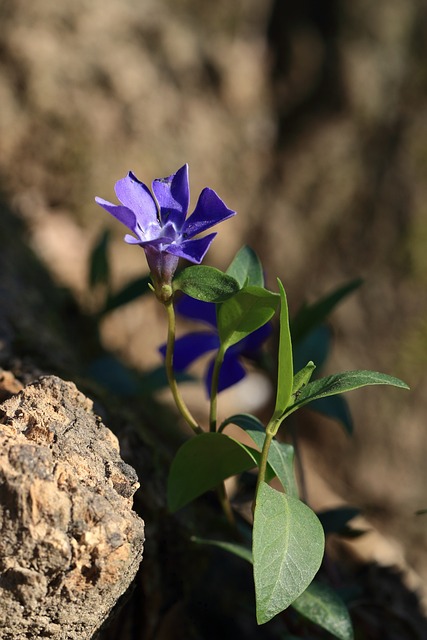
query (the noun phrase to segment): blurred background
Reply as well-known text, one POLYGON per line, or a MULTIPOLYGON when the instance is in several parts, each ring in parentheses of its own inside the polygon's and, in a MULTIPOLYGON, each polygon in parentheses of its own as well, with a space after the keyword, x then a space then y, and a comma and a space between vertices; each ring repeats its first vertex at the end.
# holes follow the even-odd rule
MULTIPOLYGON (((7 202, 25 222, 31 243, 58 283, 70 288, 84 305, 88 305, 87 268, 91 248, 102 229, 109 226, 114 236, 112 258, 114 283, 118 286, 146 271, 143 253, 122 243, 123 229, 93 202, 96 195, 114 201, 114 183, 131 169, 144 182, 173 173, 188 161, 193 206, 202 187, 211 186, 238 215, 223 225, 206 262, 224 269, 244 242, 253 247, 261 258, 271 287, 279 275, 286 287, 292 312, 351 279, 362 277, 365 283, 333 313, 334 347, 326 372, 348 369, 375 369, 403 378, 411 387, 411 393, 385 388, 355 392, 348 397, 355 424, 355 436, 350 440, 337 423, 308 417, 302 431, 304 439, 303 459, 310 469, 307 479, 310 500, 319 509, 346 503, 361 507, 373 530, 353 548, 361 557, 405 565, 411 585, 421 588, 427 577, 427 516, 415 516, 416 511, 427 507, 427 347, 427 6, 423 0, 352 0, 244 0, 207 2, 192 0, 75 0, 70 4, 50 0, 0 0, 0 187, 7 202)), ((156 304, 144 299, 109 315, 102 328, 104 343, 135 367, 147 368, 161 363, 156 348, 165 338, 156 304)))

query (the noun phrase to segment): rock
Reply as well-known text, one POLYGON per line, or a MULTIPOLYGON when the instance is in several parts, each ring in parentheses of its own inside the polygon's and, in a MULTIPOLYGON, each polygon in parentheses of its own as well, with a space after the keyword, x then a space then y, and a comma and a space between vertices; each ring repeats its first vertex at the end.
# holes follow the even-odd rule
POLYGON ((83 640, 91 638, 134 578, 142 557, 144 537, 144 523, 132 510, 132 497, 139 485, 135 471, 121 459, 117 439, 92 412, 92 402, 76 389, 74 384, 53 376, 46 376, 27 386, 17 394, 0 404, 0 523, 2 534, 0 538, 0 637, 4 640, 18 640, 42 638, 83 640))
POLYGON ((3 370, 0 366, 0 402, 1 402, 14 395, 23 389, 23 385, 15 376, 12 372, 3 370))

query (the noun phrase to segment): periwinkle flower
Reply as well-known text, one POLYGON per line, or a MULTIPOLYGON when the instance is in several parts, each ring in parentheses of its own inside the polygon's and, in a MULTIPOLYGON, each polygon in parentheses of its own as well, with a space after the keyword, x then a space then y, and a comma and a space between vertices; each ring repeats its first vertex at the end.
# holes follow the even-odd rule
MULTIPOLYGON (((214 303, 203 302, 184 295, 178 302, 176 306, 177 312, 184 317, 204 323, 209 326, 209 331, 201 331, 191 332, 179 338, 175 342, 173 365, 175 370, 181 372, 185 370, 196 360, 205 354, 219 349, 220 342, 217 330, 216 307, 214 303)), ((237 383, 245 377, 246 371, 241 361, 242 357, 251 360, 257 360, 262 345, 272 332, 271 325, 267 323, 232 346, 227 350, 220 370, 218 388, 219 392, 237 383)), ((214 362, 212 357, 207 367, 204 378, 207 394, 210 395, 214 362)), ((166 344, 159 348, 164 357, 166 351, 166 344)))
POLYGON ((230 210, 213 190, 208 188, 203 189, 192 214, 186 219, 190 198, 188 174, 188 165, 186 164, 174 174, 165 178, 155 179, 152 183, 152 194, 145 184, 139 181, 132 172, 116 183, 115 190, 120 206, 96 197, 96 202, 126 226, 134 235, 126 234, 124 240, 130 244, 139 244, 144 250, 158 296, 164 285, 170 286, 180 258, 184 258, 198 265, 203 259, 216 234, 216 232, 193 240, 195 236, 234 215, 235 211, 230 210))

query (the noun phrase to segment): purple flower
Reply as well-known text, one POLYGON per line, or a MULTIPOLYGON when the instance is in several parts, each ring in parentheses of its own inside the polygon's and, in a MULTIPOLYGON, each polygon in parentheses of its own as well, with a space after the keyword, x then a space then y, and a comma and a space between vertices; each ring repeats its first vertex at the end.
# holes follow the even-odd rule
POLYGON ((152 192, 130 172, 127 176, 116 183, 115 190, 120 205, 113 204, 100 198, 96 198, 96 202, 126 226, 134 235, 127 234, 124 239, 128 244, 137 244, 143 247, 156 289, 160 289, 162 285, 170 285, 179 260, 181 257, 198 264, 202 261, 216 233, 193 240, 196 235, 236 214, 230 210, 213 190, 206 188, 201 192, 193 214, 186 220, 190 199, 188 175, 188 165, 186 164, 174 174, 168 177, 154 180, 152 184, 152 192))
MULTIPOLYGON (((203 302, 184 295, 178 302, 176 307, 179 314, 190 319, 203 322, 211 328, 207 331, 191 332, 176 340, 175 344, 173 365, 176 371, 184 371, 197 359, 205 354, 219 349, 220 342, 217 330, 216 307, 214 303, 203 302)), ((218 392, 223 390, 235 384, 245 377, 246 372, 240 361, 241 357, 252 360, 256 360, 260 353, 260 347, 272 332, 269 322, 228 349, 221 368, 219 377, 218 392)), ((210 395, 214 362, 214 357, 208 364, 204 379, 207 392, 210 395)), ((166 345, 160 346, 160 351, 165 357, 166 345)))

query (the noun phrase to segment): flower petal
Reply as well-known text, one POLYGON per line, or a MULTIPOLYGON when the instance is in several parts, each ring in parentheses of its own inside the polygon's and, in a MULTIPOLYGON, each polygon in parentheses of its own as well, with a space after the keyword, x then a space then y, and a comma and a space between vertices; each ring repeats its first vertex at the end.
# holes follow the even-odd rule
POLYGON ((111 214, 123 224, 132 231, 135 231, 136 225, 136 217, 134 213, 128 208, 124 206, 120 205, 116 205, 102 199, 103 198, 96 197, 95 200, 98 205, 102 206, 105 210, 111 214))
MULTIPOLYGON (((175 371, 183 371, 197 359, 206 353, 219 348, 219 337, 213 333, 207 332, 194 332, 185 335, 175 341, 173 364, 175 371)), ((159 349, 164 358, 166 353, 166 345, 162 345, 159 349)))
POLYGON ((184 224, 182 231, 184 238, 191 238, 205 230, 235 215, 236 212, 227 208, 225 204, 212 189, 204 188, 200 195, 194 211, 184 224))
POLYGON ((176 256, 184 258, 194 263, 199 264, 201 263, 211 243, 216 235, 216 232, 195 240, 185 240, 178 243, 172 244, 165 249, 166 250, 176 256))
POLYGON ((184 294, 176 304, 176 310, 178 314, 186 318, 207 323, 216 330, 217 326, 216 313, 216 305, 213 303, 201 301, 184 294))
POLYGON ((128 234, 126 234, 124 238, 124 241, 129 244, 136 244, 140 245, 142 242, 140 239, 136 238, 135 237, 128 234))
POLYGON ((165 238, 161 237, 148 240, 141 240, 130 235, 126 234, 124 238, 125 242, 129 244, 137 244, 143 247, 151 246, 156 247, 165 244, 165 238))
MULTIPOLYGON (((218 385, 218 392, 220 392, 242 380, 245 377, 246 373, 245 369, 239 361, 236 354, 230 351, 227 351, 222 365, 220 371, 218 385)), ((207 369, 205 377, 205 385, 209 397, 211 393, 212 375, 213 373, 214 361, 212 360, 207 369)))
POLYGON ((158 222, 158 215, 155 200, 146 185, 139 181, 133 173, 129 172, 127 176, 116 183, 115 190, 117 196, 121 203, 135 214, 137 223, 143 232, 151 224, 156 223, 160 226, 158 222))
POLYGON ((160 215, 162 224, 166 224, 167 220, 173 222, 178 231, 181 229, 188 211, 190 194, 189 190, 188 165, 186 164, 174 174, 166 178, 153 180, 152 188, 160 208, 160 215))

